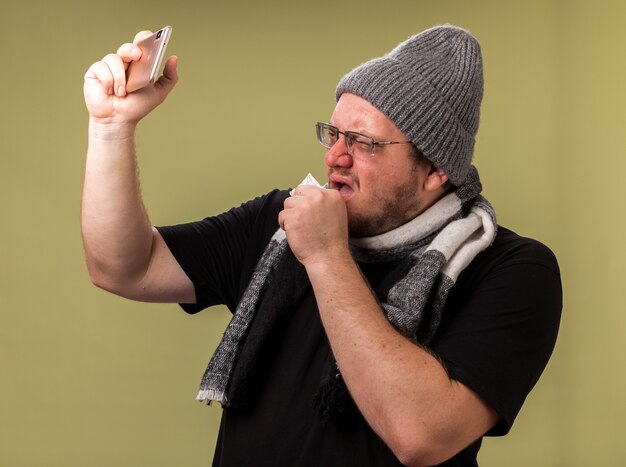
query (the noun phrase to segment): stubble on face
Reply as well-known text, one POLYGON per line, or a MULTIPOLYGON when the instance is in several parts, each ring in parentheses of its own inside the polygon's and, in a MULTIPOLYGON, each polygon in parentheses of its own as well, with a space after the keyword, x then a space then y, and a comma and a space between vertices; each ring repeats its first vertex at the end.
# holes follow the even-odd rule
MULTIPOLYGON (((355 212, 351 210, 348 201, 348 227, 350 236, 356 238, 369 237, 387 232, 396 228, 415 218, 422 209, 422 202, 416 195, 416 187, 419 181, 418 164, 416 163, 412 167, 405 183, 399 185, 395 185, 385 193, 378 193, 374 194, 378 199, 376 203, 371 203, 368 207, 373 210, 366 212, 355 212)), ((358 185, 358 179, 354 181, 358 185)))

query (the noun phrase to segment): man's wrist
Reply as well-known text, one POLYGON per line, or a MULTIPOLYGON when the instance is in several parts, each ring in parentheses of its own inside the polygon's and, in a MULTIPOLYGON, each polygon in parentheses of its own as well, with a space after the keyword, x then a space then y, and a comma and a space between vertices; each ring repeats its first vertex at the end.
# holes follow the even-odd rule
POLYGON ((137 124, 129 122, 113 122, 101 119, 90 117, 89 124, 89 138, 93 140, 108 141, 114 141, 134 139, 137 124))
POLYGON ((348 249, 344 251, 336 252, 332 254, 328 254, 315 258, 310 258, 304 265, 308 275, 312 280, 315 276, 320 277, 328 277, 337 274, 341 275, 346 271, 353 269, 358 271, 358 268, 348 249))

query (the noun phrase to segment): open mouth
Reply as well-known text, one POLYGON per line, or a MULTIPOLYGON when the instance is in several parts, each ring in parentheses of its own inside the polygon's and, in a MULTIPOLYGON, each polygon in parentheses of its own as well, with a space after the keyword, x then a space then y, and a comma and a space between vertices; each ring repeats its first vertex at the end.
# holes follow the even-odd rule
POLYGON ((342 181, 334 180, 330 180, 330 188, 335 189, 339 191, 343 200, 346 201, 350 199, 354 195, 354 191, 351 185, 342 181))

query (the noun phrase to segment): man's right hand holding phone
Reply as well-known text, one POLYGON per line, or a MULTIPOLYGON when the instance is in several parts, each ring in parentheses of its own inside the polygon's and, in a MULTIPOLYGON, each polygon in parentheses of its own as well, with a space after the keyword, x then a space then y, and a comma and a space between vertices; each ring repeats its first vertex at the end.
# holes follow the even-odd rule
POLYGON ((140 59, 142 53, 136 43, 152 33, 142 32, 136 35, 133 43, 123 44, 115 54, 109 54, 91 66, 84 76, 84 98, 90 116, 88 146, 81 206, 81 226, 87 266, 93 283, 105 289, 130 298, 149 300, 195 300, 192 286, 165 245, 157 231, 153 229, 141 197, 135 146, 135 131, 137 123, 164 100, 177 82, 177 57, 170 57, 166 62, 163 75, 155 82, 131 93, 126 92, 126 71, 131 63, 140 59), (157 296, 149 295, 156 291, 157 296))
POLYGON ((126 70, 131 62, 139 60, 142 53, 136 44, 143 39, 151 35, 151 31, 141 31, 135 37, 133 43, 126 43, 120 46, 117 52, 106 55, 103 59, 91 65, 84 77, 84 98, 92 122, 97 123, 135 124, 160 104, 174 87, 178 79, 176 56, 169 57, 165 65, 163 74, 155 83, 130 94, 126 93, 126 70))

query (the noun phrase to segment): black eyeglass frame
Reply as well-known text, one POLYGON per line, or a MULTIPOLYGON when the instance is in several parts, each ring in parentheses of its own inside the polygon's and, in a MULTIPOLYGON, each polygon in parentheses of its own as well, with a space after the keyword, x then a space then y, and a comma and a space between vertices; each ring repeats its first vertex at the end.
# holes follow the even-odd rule
POLYGON ((370 157, 374 156, 376 146, 399 144, 412 144, 412 141, 378 141, 371 137, 354 131, 341 131, 330 123, 316 122, 316 131, 319 143, 329 149, 339 140, 339 135, 343 135, 350 156, 354 157, 353 150, 354 143, 367 144, 370 148, 370 157), (337 133, 337 138, 335 142, 328 145, 323 137, 323 130, 330 130, 337 133))

